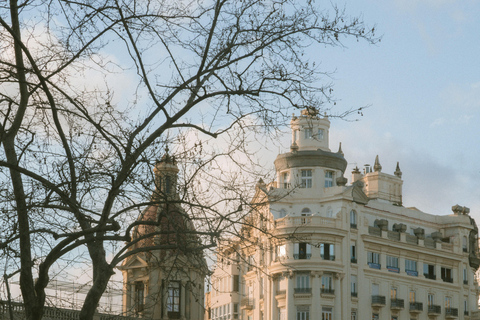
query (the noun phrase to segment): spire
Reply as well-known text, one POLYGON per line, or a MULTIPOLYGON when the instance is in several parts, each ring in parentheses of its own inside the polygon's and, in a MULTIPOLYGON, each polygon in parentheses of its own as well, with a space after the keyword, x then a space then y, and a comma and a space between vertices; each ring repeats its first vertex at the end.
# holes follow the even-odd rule
POLYGON ((342 154, 340 155, 344 156, 344 154, 342 150, 342 144, 340 141, 339 145, 339 149, 337 153, 342 154))
POLYGON ((378 154, 375 159, 374 170, 376 172, 381 172, 382 168, 382 167, 379 162, 379 159, 378 154))
POLYGON ((401 171, 399 166, 399 162, 397 162, 396 171, 395 169, 394 175, 400 178, 402 177, 402 171, 401 171))

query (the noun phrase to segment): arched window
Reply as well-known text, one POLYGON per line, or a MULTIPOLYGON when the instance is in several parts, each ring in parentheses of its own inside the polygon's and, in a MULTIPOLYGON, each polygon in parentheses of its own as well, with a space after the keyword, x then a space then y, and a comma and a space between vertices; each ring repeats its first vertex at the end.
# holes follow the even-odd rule
POLYGON ((309 208, 305 208, 303 209, 302 210, 301 215, 304 216, 311 215, 311 210, 309 208))
POLYGON ((350 213, 350 227, 354 229, 357 229, 357 214, 355 210, 351 210, 350 213))

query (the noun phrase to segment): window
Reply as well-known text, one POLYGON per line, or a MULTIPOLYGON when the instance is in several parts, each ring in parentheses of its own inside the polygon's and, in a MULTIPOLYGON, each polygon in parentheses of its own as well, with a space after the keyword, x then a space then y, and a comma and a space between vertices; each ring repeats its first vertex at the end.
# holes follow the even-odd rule
POLYGON ((409 302, 411 303, 415 303, 416 301, 416 292, 412 290, 409 293, 409 302))
POLYGON ((334 172, 332 171, 325 171, 325 188, 333 187, 334 185, 334 172))
POLYGON ((239 292, 240 286, 240 276, 238 275, 233 275, 233 292, 239 292))
POLYGON ((334 293, 332 282, 332 276, 330 275, 323 275, 321 279, 321 293, 325 293, 332 294, 334 293))
POLYGON ((357 297, 358 293, 357 288, 357 276, 355 275, 351 275, 351 296, 353 297, 357 297))
POLYGON ((180 282, 178 281, 169 281, 168 284, 167 310, 169 317, 174 318, 175 316, 179 316, 180 308, 180 282))
POLYGON ((289 172, 283 172, 282 175, 282 179, 283 187, 284 189, 288 189, 290 187, 289 178, 289 172))
POLYGON ((399 273, 398 262, 398 257, 388 256, 387 254, 387 267, 388 271, 393 272, 399 273))
POLYGON ((305 170, 301 170, 301 188, 312 188, 312 170, 310 169, 303 169, 305 170))
POLYGON ((334 244, 323 243, 320 245, 321 257, 322 259, 327 260, 334 261, 335 259, 334 244))
POLYGON ((313 135, 313 129, 311 128, 306 128, 304 129, 305 135, 305 139, 311 139, 313 135))
POLYGON ((435 265, 428 264, 424 263, 423 266, 424 266, 424 270, 423 270, 425 278, 430 279, 431 279, 435 280, 436 278, 435 269, 435 265))
POLYGON ((144 310, 144 283, 141 281, 136 281, 135 284, 135 294, 134 298, 135 310, 136 313, 141 312, 144 310))
POLYGON ((296 320, 309 320, 309 306, 297 306, 297 316, 296 320))
POLYGON ((372 316, 372 320, 379 320, 379 314, 373 313, 372 316))
POLYGON ((332 312, 332 308, 330 307, 323 307, 322 310, 322 320, 332 320, 333 313, 332 312))
POLYGON ((300 293, 304 293, 311 292, 310 285, 310 275, 307 273, 298 273, 296 277, 296 283, 297 281, 296 288, 295 292, 296 291, 300 293))
POLYGON ((453 283, 452 270, 453 269, 449 268, 441 267, 441 278, 444 282, 448 282, 453 283))
POLYGON ((351 258, 351 262, 353 263, 357 263, 357 257, 356 246, 356 242, 352 242, 350 248, 351 258))
POLYGON ((233 306, 233 317, 234 319, 238 319, 239 317, 239 312, 238 303, 234 303, 233 306))
POLYGON ((397 288, 393 287, 391 289, 391 298, 390 296, 391 300, 396 300, 397 298, 397 288))
POLYGON ((351 210, 350 213, 350 227, 354 229, 358 228, 357 227, 357 212, 356 214, 355 210, 351 210))
POLYGON ((319 128, 317 134, 316 138, 319 140, 323 140, 324 138, 324 130, 319 128))
POLYGON ((367 252, 367 261, 370 268, 381 269, 380 260, 380 254, 375 252, 367 252))
POLYGON ((275 248, 276 260, 286 257, 286 245, 284 244, 282 245, 277 245, 275 248))
POLYGON ((468 301, 466 300, 464 300, 464 315, 468 315, 468 310, 469 312, 468 305, 468 301))
POLYGON ((463 282, 464 284, 468 284, 468 277, 467 270, 465 267, 463 270, 463 282))
POLYGON ((428 306, 430 307, 434 305, 434 295, 429 293, 428 296, 428 306))
POLYGON ((357 320, 357 311, 355 310, 354 309, 351 313, 351 320, 357 320))
POLYGON ((462 240, 462 246, 463 252, 468 252, 467 241, 467 237, 464 236, 462 240))
POLYGON ((451 307, 451 297, 446 296, 445 299, 445 309, 450 309, 451 307))
POLYGON ((418 276, 417 267, 417 261, 406 259, 405 262, 405 270, 408 275, 414 276, 418 276))
POLYGON ((310 259, 311 257, 311 245, 306 243, 295 243, 294 246, 294 259, 310 259))
POLYGON ((396 316, 391 316, 391 320, 398 320, 398 317, 396 316))

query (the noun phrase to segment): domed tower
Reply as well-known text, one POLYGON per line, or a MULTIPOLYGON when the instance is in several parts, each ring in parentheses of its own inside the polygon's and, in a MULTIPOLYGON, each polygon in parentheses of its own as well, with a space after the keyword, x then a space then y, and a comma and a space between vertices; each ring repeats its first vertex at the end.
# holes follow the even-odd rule
POLYGON ((165 154, 156 164, 153 170, 155 175, 155 189, 151 197, 151 203, 140 215, 137 220, 138 225, 133 229, 131 250, 139 251, 126 258, 119 269, 123 272, 124 282, 123 311, 125 315, 160 320, 172 319, 199 320, 203 319, 204 309, 204 294, 203 285, 207 272, 207 268, 203 253, 199 248, 201 244, 195 233, 195 229, 190 218, 180 204, 180 199, 177 192, 178 169, 174 155, 170 156, 167 149, 165 154))
POLYGON ((274 163, 277 173, 277 186, 286 189, 314 189, 317 194, 320 190, 338 185, 345 185, 347 180, 343 177, 347 164, 340 147, 336 153, 330 151, 328 138, 329 134, 330 122, 327 117, 320 117, 316 108, 307 108, 302 111, 300 116, 293 115, 291 120, 292 140, 290 152, 278 155, 274 163))

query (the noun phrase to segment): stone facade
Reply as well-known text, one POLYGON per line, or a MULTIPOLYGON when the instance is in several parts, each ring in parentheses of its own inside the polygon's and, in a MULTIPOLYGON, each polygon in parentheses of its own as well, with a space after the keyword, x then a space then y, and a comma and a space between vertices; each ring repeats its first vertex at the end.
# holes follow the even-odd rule
POLYGON ((267 186, 262 180, 256 186, 256 194, 252 202, 253 212, 247 219, 241 236, 219 247, 216 269, 212 276, 207 319, 221 320, 232 319, 257 320, 341 320, 390 319, 395 320, 426 319, 480 319, 478 312, 478 286, 475 273, 479 266, 477 234, 478 229, 467 208, 459 206, 452 207, 453 214, 446 216, 428 214, 413 208, 402 207, 402 174, 398 164, 391 174, 383 172, 378 156, 373 167, 368 166, 361 172, 357 167, 352 173, 352 184, 348 186, 344 174, 347 163, 340 147, 337 153, 330 150, 328 142, 330 122, 311 108, 302 111, 302 115, 291 117, 292 143, 289 152, 278 156, 275 162, 277 180, 267 186))

